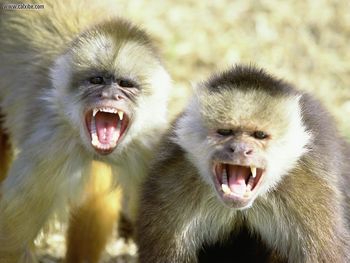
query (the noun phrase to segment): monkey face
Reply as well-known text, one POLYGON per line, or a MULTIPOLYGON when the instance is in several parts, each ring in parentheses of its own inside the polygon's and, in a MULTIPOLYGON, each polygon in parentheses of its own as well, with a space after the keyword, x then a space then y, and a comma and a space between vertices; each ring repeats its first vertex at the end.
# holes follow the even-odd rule
POLYGON ((115 76, 109 77, 102 77, 98 75, 95 77, 91 77, 87 85, 91 86, 84 90, 89 94, 82 94, 87 98, 84 114, 86 127, 87 137, 90 138, 92 147, 100 154, 108 154, 113 151, 126 133, 133 119, 135 105, 131 105, 134 99, 135 101, 139 91, 135 84, 132 81, 124 79, 115 79, 115 76))
POLYGON ((250 207, 255 199, 273 190, 288 172, 291 168, 296 167, 296 163, 300 157, 306 150, 306 145, 311 137, 305 129, 300 113, 299 97, 280 96, 276 97, 253 88, 246 89, 242 88, 226 87, 213 91, 204 86, 197 89, 195 97, 187 109, 184 116, 177 125, 177 134, 180 145, 187 150, 198 169, 202 178, 213 188, 215 193, 224 204, 232 208, 243 209, 250 207))
POLYGON ((107 24, 87 32, 78 38, 72 45, 68 52, 57 60, 51 74, 56 91, 55 100, 63 106, 62 116, 68 122, 72 129, 79 132, 82 142, 89 150, 102 155, 108 155, 117 149, 122 151, 129 142, 137 137, 141 133, 164 123, 166 110, 165 110, 170 80, 154 51, 141 31, 123 23, 128 29, 123 28, 118 24, 111 25, 107 24))

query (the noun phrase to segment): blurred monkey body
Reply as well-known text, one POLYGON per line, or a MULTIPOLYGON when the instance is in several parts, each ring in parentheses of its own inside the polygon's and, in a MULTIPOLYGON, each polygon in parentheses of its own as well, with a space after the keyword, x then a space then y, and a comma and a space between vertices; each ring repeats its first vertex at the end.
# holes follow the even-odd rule
POLYGON ((13 154, 8 135, 4 130, 2 127, 2 119, 3 117, 0 112, 0 183, 3 181, 6 176, 8 169, 12 159, 13 154))
MULTIPOLYGON (((297 90, 282 80, 277 79, 254 67, 238 66, 215 76, 200 84, 186 109, 177 119, 162 143, 158 154, 145 183, 141 200, 137 224, 136 237, 139 248, 140 263, 150 262, 207 262, 200 251, 203 246, 214 244, 240 244, 239 238, 244 238, 246 244, 256 246, 246 238, 250 235, 259 238, 269 252, 262 258, 257 258, 255 262, 350 262, 349 201, 348 187, 350 179, 349 145, 339 136, 332 119, 319 103, 309 95, 297 90), (235 242, 226 242, 235 233, 239 236, 235 242)), ((228 262, 241 262, 235 253, 242 253, 232 248, 228 262)), ((250 247, 246 247, 246 253, 250 253, 250 247)))
POLYGON ((65 262, 98 262, 107 242, 110 237, 121 210, 122 193, 120 187, 111 191, 112 179, 112 174, 111 167, 99 162, 93 162, 91 169, 91 177, 84 192, 86 196, 83 203, 73 209, 72 215, 68 230, 66 259, 65 262))
MULTIPOLYGON (((110 165, 110 172, 116 175, 114 179, 123 190, 126 207, 123 211, 132 221, 136 215, 139 186, 146 172, 155 147, 159 139, 159 135, 167 126, 166 109, 170 80, 149 37, 145 32, 124 20, 113 17, 116 11, 116 4, 112 1, 97 3, 93 1, 75 1, 69 4, 58 1, 39 1, 45 6, 44 10, 34 11, 10 10, 0 10, 0 75, 0 104, 1 112, 4 116, 2 126, 9 136, 11 144, 18 153, 1 186, 0 213, 0 262, 30 262, 35 260, 27 248, 49 216, 55 209, 59 209, 69 200, 75 201, 84 188, 84 183, 88 180, 92 160, 100 160, 110 165)), ((113 211, 110 216, 115 217, 113 211)))

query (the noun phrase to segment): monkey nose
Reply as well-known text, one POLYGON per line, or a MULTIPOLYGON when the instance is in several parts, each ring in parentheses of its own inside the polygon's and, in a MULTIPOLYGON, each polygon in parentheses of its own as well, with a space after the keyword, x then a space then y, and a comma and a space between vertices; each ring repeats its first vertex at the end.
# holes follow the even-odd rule
POLYGON ((247 156, 252 155, 253 154, 253 150, 252 149, 248 149, 244 151, 244 155, 247 156))
POLYGON ((247 156, 247 157, 253 154, 254 152, 253 148, 251 146, 239 144, 234 144, 230 146, 230 152, 242 155, 247 156))
POLYGON ((114 99, 119 100, 123 99, 123 97, 122 96, 118 94, 114 94, 113 97, 114 99))
POLYGON ((122 100, 123 98, 124 97, 118 94, 111 94, 111 92, 106 91, 102 91, 101 96, 101 98, 105 99, 109 99, 122 100))

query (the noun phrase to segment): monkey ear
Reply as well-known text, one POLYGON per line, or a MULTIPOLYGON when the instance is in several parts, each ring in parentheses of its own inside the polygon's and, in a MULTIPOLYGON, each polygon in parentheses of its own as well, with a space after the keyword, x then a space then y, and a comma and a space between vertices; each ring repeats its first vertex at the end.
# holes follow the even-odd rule
POLYGON ((59 56, 55 61, 53 65, 50 70, 50 77, 54 88, 58 90, 64 90, 69 86, 72 74, 72 68, 71 63, 72 65, 71 57, 70 55, 66 53, 66 54, 59 56))

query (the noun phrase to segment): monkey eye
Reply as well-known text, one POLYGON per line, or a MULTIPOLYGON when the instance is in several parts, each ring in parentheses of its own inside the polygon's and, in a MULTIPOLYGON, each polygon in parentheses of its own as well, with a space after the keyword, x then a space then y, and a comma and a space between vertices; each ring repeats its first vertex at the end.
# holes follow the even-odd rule
POLYGON ((127 88, 131 88, 136 86, 134 82, 130 80, 126 79, 121 79, 117 80, 118 85, 121 87, 127 88))
POLYGON ((218 129, 217 132, 219 135, 225 136, 229 136, 233 134, 233 130, 231 129, 218 129))
POLYGON ((91 77, 89 80, 90 83, 93 84, 97 85, 99 84, 103 84, 104 82, 104 81, 103 77, 99 76, 94 76, 96 77, 91 77))
POLYGON ((261 131, 256 131, 253 133, 253 137, 255 137, 257 139, 261 140, 267 138, 268 136, 265 132, 261 131))

